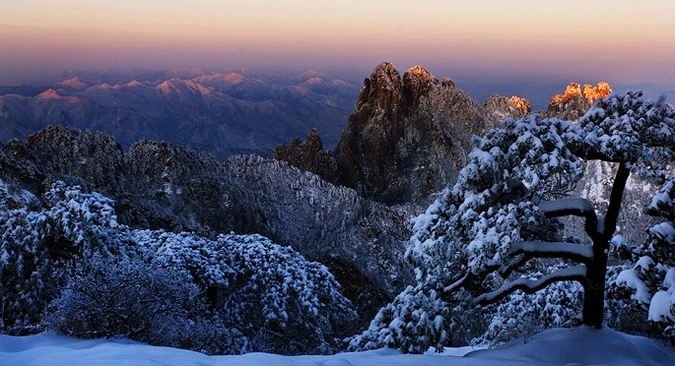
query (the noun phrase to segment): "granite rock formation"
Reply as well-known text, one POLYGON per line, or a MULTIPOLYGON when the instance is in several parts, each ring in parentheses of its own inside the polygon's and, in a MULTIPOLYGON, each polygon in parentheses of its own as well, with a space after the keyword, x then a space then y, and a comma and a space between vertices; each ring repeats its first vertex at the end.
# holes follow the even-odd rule
POLYGON ((365 80, 354 111, 336 149, 330 156, 335 157, 336 175, 316 167, 314 160, 306 157, 310 142, 293 142, 278 149, 276 156, 294 166, 317 173, 325 179, 354 189, 364 196, 389 204, 419 202, 453 182, 470 148, 471 135, 482 133, 488 125, 479 105, 465 93, 456 87, 450 78, 441 82, 421 66, 413 66, 401 76, 393 64, 384 61, 376 67, 370 76, 365 80))
POLYGON ((564 93, 554 95, 551 99, 547 109, 543 114, 547 117, 555 117, 568 120, 576 120, 582 116, 592 105, 597 100, 605 97, 613 92, 609 84, 605 82, 600 82, 594 86, 587 84, 582 87, 580 84, 572 82, 568 85, 564 93))

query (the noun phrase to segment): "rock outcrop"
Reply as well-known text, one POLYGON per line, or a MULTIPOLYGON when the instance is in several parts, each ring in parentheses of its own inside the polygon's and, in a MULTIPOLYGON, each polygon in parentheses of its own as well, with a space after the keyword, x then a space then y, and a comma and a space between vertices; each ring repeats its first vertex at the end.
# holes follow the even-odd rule
POLYGON ((290 143, 281 145, 275 148, 274 157, 276 160, 285 161, 290 165, 305 171, 310 171, 320 176, 327 181, 332 182, 337 181, 337 167, 335 158, 328 152, 323 150, 323 145, 319 133, 316 129, 312 129, 307 136, 306 140, 302 141, 298 138, 293 139, 290 143))
POLYGON ((613 92, 609 84, 605 82, 599 82, 595 87, 587 84, 582 87, 580 84, 572 82, 568 85, 564 93, 554 95, 551 99, 547 109, 543 114, 547 117, 555 117, 568 120, 576 120, 582 116, 592 105, 597 100, 605 97, 613 92))
POLYGON ((353 188, 365 196, 389 204, 420 201, 454 181, 469 148, 471 135, 483 132, 486 126, 486 120, 478 104, 446 78, 442 83, 421 66, 413 66, 401 77, 393 64, 384 62, 377 66, 369 78, 365 80, 354 112, 350 117, 348 125, 341 138, 336 151, 339 184, 353 188))
POLYGON ((492 94, 486 101, 484 105, 484 111, 487 118, 497 127, 504 119, 509 118, 520 119, 526 117, 531 111, 531 105, 528 99, 517 96, 508 97, 500 95, 492 94))
POLYGON ((402 89, 402 94, 403 114, 407 117, 417 114, 422 98, 428 95, 435 86, 438 85, 438 80, 425 69, 419 65, 415 65, 403 74, 402 89))
POLYGON ((276 149, 275 157, 301 169, 316 173, 328 181, 353 188, 366 197, 388 204, 422 202, 430 195, 453 183, 470 147, 471 135, 482 133, 488 125, 479 105, 447 78, 441 82, 425 69, 418 65, 412 67, 401 76, 393 64, 384 62, 379 64, 365 81, 353 113, 335 151, 328 153, 318 148, 318 133, 311 132, 306 141, 295 140, 276 149))
POLYGON ((347 128, 343 133, 337 148, 337 162, 339 175, 338 183, 355 189, 366 196, 378 197, 387 190, 387 176, 395 164, 393 160, 396 145, 402 134, 401 118, 402 98, 402 81, 398 72, 394 65, 390 63, 380 63, 365 81, 357 102, 354 113, 350 116, 347 128))

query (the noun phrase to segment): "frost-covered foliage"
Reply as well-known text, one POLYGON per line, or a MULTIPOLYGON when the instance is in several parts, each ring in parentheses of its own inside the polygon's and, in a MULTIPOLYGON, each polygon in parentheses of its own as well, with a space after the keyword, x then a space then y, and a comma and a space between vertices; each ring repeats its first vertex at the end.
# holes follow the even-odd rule
MULTIPOLYGON (((675 113, 661 102, 644 101, 640 92, 619 96, 613 95, 599 102, 576 123, 533 116, 518 121, 507 120, 502 128, 489 131, 485 137, 475 139, 474 148, 454 187, 448 190, 415 220, 412 239, 406 256, 415 266, 416 282, 382 310, 364 333, 353 338, 349 348, 356 350, 385 346, 396 347, 408 352, 421 352, 428 346, 438 347, 451 343, 451 331, 475 313, 461 310, 472 308, 473 304, 496 301, 517 288, 544 290, 529 296, 516 291, 508 297, 509 302, 483 307, 481 316, 472 318, 475 342, 500 342, 539 328, 574 323, 582 302, 580 289, 596 279, 587 273, 605 273, 605 267, 595 268, 602 260, 587 246, 563 242, 559 222, 548 218, 571 214, 587 216, 587 232, 596 241, 609 241, 615 229, 613 224, 606 227, 602 218, 596 223, 597 213, 588 200, 565 200, 547 205, 546 210, 540 209, 540 203, 569 194, 584 173, 584 160, 598 160, 621 163, 618 188, 621 193, 631 170, 649 177, 660 177, 675 156, 675 113), (522 249, 526 255, 514 255, 514 244, 531 244, 533 249, 522 249), (557 257, 580 261, 585 265, 573 267, 557 257), (573 279, 582 283, 554 283, 573 279), (515 269, 520 269, 529 274, 521 275, 515 269)), ((597 319, 595 308, 584 300, 584 317, 597 319)), ((620 208, 621 195, 614 197, 612 210, 620 208)))
MULTIPOLYGON (((499 303, 490 313, 489 323, 483 335, 472 340, 473 344, 493 345, 503 343, 518 337, 533 335, 549 328, 566 326, 579 323, 578 310, 581 306, 583 291, 582 287, 576 282, 557 282, 545 288, 534 295, 529 295, 519 291, 512 294, 507 301, 499 303)), ((536 277, 541 277, 542 273, 538 273, 536 277)))
POLYGON ((671 175, 660 191, 655 194, 647 208, 647 213, 666 220, 647 229, 647 240, 641 245, 631 248, 630 252, 635 261, 633 265, 620 271, 609 287, 610 300, 617 302, 622 306, 634 308, 641 318, 644 325, 645 315, 652 326, 643 331, 649 333, 655 332, 660 333, 675 343, 675 175, 671 175))
POLYGON ((60 295, 51 303, 47 323, 65 334, 89 338, 111 337, 121 335, 145 341, 155 341, 170 330, 165 328, 171 323, 176 328, 182 328, 177 324, 190 321, 189 312, 199 313, 198 288, 179 274, 160 267, 154 263, 147 263, 140 258, 103 257, 99 254, 95 254, 90 258, 79 262, 60 295))
POLYGON ((282 247, 261 236, 220 235, 215 241, 192 234, 132 229, 117 223, 111 200, 97 193, 85 193, 79 188, 56 182, 43 197, 44 207, 29 207, 21 202, 38 200, 22 192, 16 193, 0 180, 0 207, 2 244, 0 260, 2 315, 1 331, 12 333, 30 332, 44 325, 68 334, 84 337, 123 335, 150 343, 190 348, 210 353, 238 353, 252 351, 269 351, 279 353, 325 353, 334 350, 343 329, 347 329, 356 316, 349 301, 341 295, 338 284, 327 268, 317 262, 310 262, 289 247, 282 247))
MULTIPOLYGON (((566 142, 577 128, 569 122, 532 116, 524 120, 507 120, 503 129, 490 130, 485 138, 476 138, 474 150, 469 154, 467 166, 461 171, 457 183, 415 220, 413 236, 406 256, 415 265, 417 285, 409 288, 379 313, 367 331, 351 340, 351 349, 358 349, 415 344, 403 349, 408 352, 422 352, 430 346, 441 347, 449 342, 451 333, 468 321, 471 296, 496 285, 494 276, 483 282, 484 271, 499 264, 512 243, 532 239, 544 239, 556 232, 557 226, 541 214, 532 199, 567 191, 580 176, 584 165, 567 147, 566 142), (410 314, 414 315, 419 304, 424 304, 423 321, 410 321, 410 314), (404 323, 409 328, 406 334, 395 329, 404 323), (461 284, 466 289, 457 292, 461 284)), ((471 321, 472 338, 480 335, 477 331, 487 326, 487 319, 476 316, 471 321)))
POLYGON ((501 257, 513 242, 523 240, 529 236, 546 235, 547 222, 542 215, 537 215, 536 204, 529 199, 566 191, 575 183, 583 171, 583 164, 566 146, 567 135, 573 135, 574 125, 564 121, 543 119, 536 115, 520 121, 507 120, 503 129, 491 130, 485 138, 476 138, 474 150, 469 154, 467 166, 461 171, 457 183, 415 220, 414 233, 407 254, 417 268, 417 280, 453 278, 465 268, 449 270, 448 266, 457 266, 457 261, 474 273, 482 268, 499 262, 501 257))
POLYGON ((8 209, 0 211, 0 280, 3 290, 1 295, 2 309, 1 330, 9 332, 21 332, 38 326, 40 314, 45 305, 59 290, 65 280, 65 276, 73 262, 83 256, 92 254, 95 250, 108 251, 106 230, 118 227, 111 201, 102 195, 95 193, 84 193, 77 187, 66 187, 62 182, 52 185, 45 195, 45 200, 50 207, 32 210, 23 203, 37 205, 36 198, 25 191, 9 196, 10 190, 3 181, 0 191, 0 206, 8 209))
POLYGON ((629 92, 624 95, 614 94, 597 102, 579 121, 579 125, 583 130, 582 134, 585 147, 599 155, 603 160, 617 162, 626 162, 638 169, 640 173, 663 178, 667 166, 675 159, 675 152, 673 148, 675 139, 675 111, 666 105, 663 100, 653 101, 644 99, 642 92, 629 92))
POLYGON ((419 210, 415 207, 391 207, 368 200, 351 189, 329 183, 313 174, 300 171, 276 160, 255 156, 233 155, 226 161, 218 161, 214 157, 164 142, 140 141, 125 149, 113 139, 100 133, 79 131, 60 126, 51 126, 31 136, 25 143, 14 139, 0 148, 0 178, 8 182, 18 182, 33 193, 44 192, 46 185, 61 179, 71 186, 78 185, 86 192, 97 191, 113 199, 118 223, 134 228, 194 233, 214 240, 221 233, 255 233, 263 235, 280 245, 291 247, 308 259, 325 263, 341 284, 343 292, 358 310, 361 325, 373 317, 377 309, 400 292, 412 277, 412 270, 403 259, 406 243, 410 236, 409 217, 419 210))
POLYGON ((333 337, 339 335, 341 327, 347 327, 356 315, 351 308, 351 304, 339 293, 339 286, 326 267, 316 262, 310 262, 289 247, 282 247, 259 235, 221 235, 215 240, 210 240, 186 233, 170 233, 159 231, 133 231, 132 236, 139 245, 149 248, 164 265, 177 271, 183 271, 205 292, 210 307, 226 325, 237 329, 250 340, 250 350, 289 354, 327 352, 335 345, 333 337))

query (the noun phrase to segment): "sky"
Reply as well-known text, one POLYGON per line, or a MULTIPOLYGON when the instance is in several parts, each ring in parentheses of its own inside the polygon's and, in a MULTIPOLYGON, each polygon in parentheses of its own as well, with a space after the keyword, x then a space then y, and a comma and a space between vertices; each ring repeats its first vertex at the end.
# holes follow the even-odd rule
POLYGON ((438 77, 481 79, 498 82, 502 78, 533 82, 555 78, 622 83, 651 84, 675 90, 675 1, 570 0, 553 2, 534 0, 459 0, 374 0, 283 0, 218 1, 214 0, 3 0, 0 15, 0 85, 36 83, 63 75, 63 71, 86 69, 184 69, 199 68, 209 71, 247 70, 266 73, 312 70, 349 74, 364 78, 381 61, 392 61, 401 71, 420 63, 438 77))

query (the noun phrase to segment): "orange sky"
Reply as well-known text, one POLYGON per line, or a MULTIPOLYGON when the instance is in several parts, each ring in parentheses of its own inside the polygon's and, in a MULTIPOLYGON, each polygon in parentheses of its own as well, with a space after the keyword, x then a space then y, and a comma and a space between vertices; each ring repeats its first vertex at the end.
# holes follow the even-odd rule
POLYGON ((300 1, 120 0, 114 1, 4 0, 0 14, 0 85, 23 83, 69 70, 92 68, 199 68, 218 70, 245 68, 253 70, 350 69, 360 74, 386 59, 404 69, 417 63, 427 66, 434 74, 508 73, 541 78, 550 75, 571 75, 583 78, 614 80, 626 83, 656 83, 675 86, 675 0, 632 2, 612 0, 548 2, 529 0, 495 1, 355 1, 300 1))

